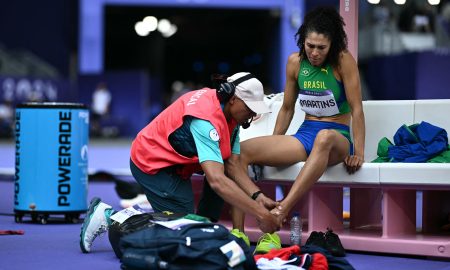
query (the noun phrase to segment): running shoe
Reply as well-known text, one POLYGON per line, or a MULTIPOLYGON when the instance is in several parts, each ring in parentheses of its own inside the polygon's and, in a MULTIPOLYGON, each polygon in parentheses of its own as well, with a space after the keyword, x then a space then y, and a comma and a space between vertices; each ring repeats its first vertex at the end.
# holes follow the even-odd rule
POLYGON ((311 245, 319 247, 326 249, 326 242, 325 235, 323 232, 313 231, 310 235, 305 244, 306 245, 311 245))
POLYGON ((246 246, 250 246, 250 241, 247 235, 243 232, 242 232, 238 229, 233 229, 229 232, 236 237, 241 239, 245 241, 244 242, 248 245, 246 246))
POLYGON ((281 241, 279 235, 276 233, 264 233, 259 239, 254 252, 256 254, 264 254, 269 252, 270 250, 275 249, 281 249, 281 241))
POLYGON ((102 202, 100 198, 96 197, 91 200, 91 201, 82 226, 80 236, 80 247, 83 253, 90 253, 92 244, 96 237, 107 231, 110 224, 109 216, 111 215, 112 210, 111 206, 102 202))
POLYGON ((337 234, 333 233, 332 229, 328 228, 327 227, 327 231, 325 234, 325 246, 326 248, 333 256, 338 257, 342 257, 346 256, 346 253, 344 248, 337 234))

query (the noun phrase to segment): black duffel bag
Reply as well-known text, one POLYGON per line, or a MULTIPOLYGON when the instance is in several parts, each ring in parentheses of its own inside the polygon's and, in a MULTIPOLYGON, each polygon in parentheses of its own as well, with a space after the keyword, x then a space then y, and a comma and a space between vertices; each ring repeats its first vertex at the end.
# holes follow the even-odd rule
POLYGON ((143 214, 135 215, 130 217, 121 224, 119 222, 113 221, 108 231, 108 235, 109 241, 118 259, 122 257, 122 253, 119 247, 119 241, 123 236, 136 231, 148 227, 155 225, 149 221, 153 219, 151 213, 145 213, 143 214))
POLYGON ((217 270, 230 269, 237 270, 252 269, 257 269, 251 250, 242 239, 237 238, 233 235, 229 233, 228 229, 219 224, 211 223, 195 223, 187 225, 175 230, 170 229, 157 224, 140 229, 132 233, 122 236, 120 240, 120 250, 123 255, 121 259, 122 263, 122 269, 164 269, 181 270, 200 269, 217 270), (229 258, 236 254, 240 254, 237 265, 229 266, 229 258), (224 253, 221 249, 222 246, 229 244, 234 241, 231 245, 235 248, 230 249, 224 253), (236 251, 241 250, 241 253, 236 251))
POLYGON ((148 227, 154 226, 154 223, 151 222, 151 220, 155 220, 166 221, 181 218, 184 214, 166 212, 163 213, 145 213, 132 216, 128 218, 122 223, 117 222, 113 221, 108 231, 108 237, 111 245, 118 259, 122 257, 122 253, 119 247, 119 241, 123 236, 148 227))

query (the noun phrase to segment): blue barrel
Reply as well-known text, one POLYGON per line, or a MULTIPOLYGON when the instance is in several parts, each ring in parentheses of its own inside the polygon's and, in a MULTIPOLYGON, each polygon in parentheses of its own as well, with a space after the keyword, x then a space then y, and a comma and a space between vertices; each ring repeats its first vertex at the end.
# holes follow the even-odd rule
POLYGON ((14 210, 16 214, 16 222, 19 222, 24 214, 31 213, 34 220, 38 218, 42 223, 46 223, 49 214, 66 214, 66 218, 77 218, 79 213, 84 213, 87 209, 88 164, 89 111, 86 106, 76 103, 27 103, 16 106, 15 116, 15 159, 14 210))

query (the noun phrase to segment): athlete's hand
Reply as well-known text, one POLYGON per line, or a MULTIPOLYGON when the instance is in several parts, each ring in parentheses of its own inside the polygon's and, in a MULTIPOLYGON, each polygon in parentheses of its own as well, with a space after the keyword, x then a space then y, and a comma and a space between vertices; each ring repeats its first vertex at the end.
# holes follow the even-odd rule
POLYGON ((355 173, 358 169, 359 170, 364 162, 364 158, 360 156, 354 155, 349 155, 351 156, 347 156, 344 161, 344 164, 348 173, 351 174, 355 173))

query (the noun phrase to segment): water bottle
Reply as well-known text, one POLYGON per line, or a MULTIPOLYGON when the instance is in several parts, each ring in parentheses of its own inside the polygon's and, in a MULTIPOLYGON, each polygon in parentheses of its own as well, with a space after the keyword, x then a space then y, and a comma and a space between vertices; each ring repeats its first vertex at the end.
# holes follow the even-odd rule
POLYGON ((300 216, 298 212, 295 212, 290 222, 290 242, 291 246, 294 245, 301 245, 302 225, 302 221, 300 216))

